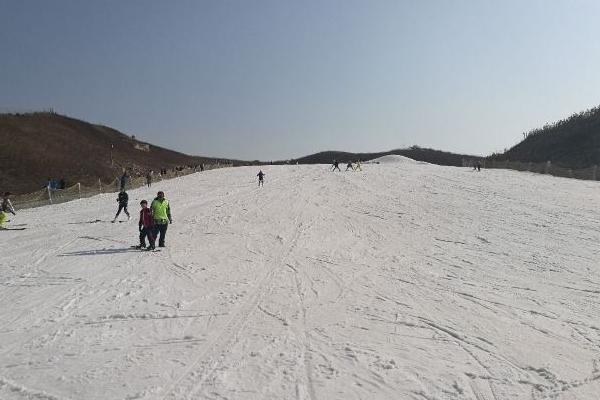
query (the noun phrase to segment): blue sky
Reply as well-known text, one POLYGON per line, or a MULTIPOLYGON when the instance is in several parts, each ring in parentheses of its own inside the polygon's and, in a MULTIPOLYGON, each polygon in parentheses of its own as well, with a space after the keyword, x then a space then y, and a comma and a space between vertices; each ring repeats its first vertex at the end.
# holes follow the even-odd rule
POLYGON ((54 108, 62 113, 96 123, 102 123, 154 143, 191 154, 261 160, 292 158, 323 150, 380 151, 416 144, 444 150, 485 155, 511 146, 522 138, 522 132, 600 104, 600 1, 397 1, 288 1, 284 0, 230 1, 0 1, 0 109, 54 108))

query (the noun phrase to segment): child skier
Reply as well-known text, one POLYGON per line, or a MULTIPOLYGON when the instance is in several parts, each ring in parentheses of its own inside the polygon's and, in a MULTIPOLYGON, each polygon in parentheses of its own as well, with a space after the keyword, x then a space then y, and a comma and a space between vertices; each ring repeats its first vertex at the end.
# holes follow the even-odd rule
POLYGON ((145 238, 148 237, 149 246, 147 248, 149 250, 155 250, 155 239, 153 230, 154 230, 152 213, 150 208, 148 208, 148 204, 146 200, 142 200, 140 203, 141 206, 139 222, 139 235, 140 245, 135 247, 143 250, 146 246, 145 238))
POLYGON ((257 175, 259 179, 258 182, 258 186, 264 186, 264 174, 261 169, 257 175))
POLYGON ((13 214, 14 215, 16 215, 14 208, 9 198, 11 194, 10 192, 5 192, 2 201, 0 208, 0 229, 5 229, 4 224, 6 222, 7 218, 7 213, 9 212, 13 214))
POLYGON ((128 204, 128 195, 125 191, 124 189, 121 189, 117 199, 119 206, 118 210, 112 222, 115 223, 122 209, 128 218, 129 221, 131 218, 127 208, 128 204))

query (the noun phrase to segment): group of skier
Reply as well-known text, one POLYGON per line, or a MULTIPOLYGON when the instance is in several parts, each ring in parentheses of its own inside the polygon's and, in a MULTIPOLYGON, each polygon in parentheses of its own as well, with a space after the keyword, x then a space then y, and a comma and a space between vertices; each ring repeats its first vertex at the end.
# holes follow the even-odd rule
MULTIPOLYGON (((134 246, 139 249, 155 250, 155 242, 158 237, 158 247, 165 247, 165 239, 168 226, 173 220, 171 214, 169 201, 166 199, 163 191, 159 191, 156 197, 149 205, 147 200, 141 200, 138 225, 139 231, 139 245, 134 246), (145 243, 147 238, 148 244, 145 243)), ((116 200, 118 204, 118 208, 112 223, 117 222, 118 218, 122 211, 127 216, 127 220, 131 219, 128 207, 129 197, 126 191, 126 187, 130 178, 126 172, 120 179, 120 190, 116 200)), ((0 203, 0 229, 5 229, 4 225, 8 218, 8 213, 16 215, 15 210, 10 200, 11 192, 5 192, 0 203)), ((265 174, 261 170, 258 174, 258 185, 263 187, 265 174)), ((150 188, 152 181, 152 171, 146 176, 146 185, 150 188)))
MULTIPOLYGON (((142 249, 155 250, 155 239, 159 237, 159 247, 165 247, 165 238, 168 226, 172 221, 169 201, 165 197, 164 192, 159 191, 156 197, 148 207, 148 200, 143 200, 139 203, 141 207, 139 221, 139 238, 140 244, 136 248, 142 249), (146 237, 148 240, 148 245, 146 245, 146 237)), ((128 210, 128 205, 129 197, 125 189, 128 182, 128 175, 124 172, 120 184, 121 188, 117 198, 118 206, 118 210, 112 222, 116 222, 122 210, 127 217, 127 221, 132 218, 128 210)), ((8 213, 16 214, 15 210, 10 200, 11 192, 5 192, 2 198, 0 209, 0 229, 6 229, 4 225, 8 218, 8 213)), ((362 171, 360 160, 355 163, 351 162, 347 163, 346 171, 350 170, 357 171, 362 171)), ((261 170, 257 174, 259 187, 264 186, 264 178, 266 174, 261 170)), ((333 171, 337 170, 341 172, 338 161, 334 160, 330 170, 333 171)), ((146 178, 146 183, 149 188, 152 182, 152 171, 150 171, 146 178)), ((481 171, 481 163, 477 162, 474 166, 475 170, 481 171)))
MULTIPOLYGON (((362 171, 361 166, 360 160, 355 163, 349 162, 345 171, 351 170, 354 171, 362 171)), ((336 160, 334 160, 330 169, 331 171, 335 171, 336 169, 341 172, 341 170, 339 166, 339 162, 336 160)))
MULTIPOLYGON (((360 159, 356 163, 352 163, 352 162, 347 163, 346 171, 350 170, 355 171, 362 171, 360 159)), ((260 170, 257 175, 258 179, 258 185, 259 187, 264 186, 264 177, 266 174, 261 170, 260 170)), ((331 171, 335 171, 336 169, 341 172, 341 170, 339 166, 339 162, 336 160, 334 160, 332 165, 330 169, 331 171)))
MULTIPOLYGON (((155 242, 158 237, 159 240, 158 247, 165 247, 165 239, 168 226, 173 220, 171 215, 170 204, 166 198, 163 191, 159 191, 156 197, 148 207, 148 200, 141 200, 140 205, 141 209, 140 211, 138 224, 139 234, 139 244, 134 248, 150 250, 155 250, 155 242), (148 245, 146 245, 146 239, 148 239, 148 245)), ((127 209, 129 197, 125 190, 121 189, 117 198, 118 206, 118 210, 112 222, 116 222, 121 210, 127 215, 127 220, 132 219, 127 209)))

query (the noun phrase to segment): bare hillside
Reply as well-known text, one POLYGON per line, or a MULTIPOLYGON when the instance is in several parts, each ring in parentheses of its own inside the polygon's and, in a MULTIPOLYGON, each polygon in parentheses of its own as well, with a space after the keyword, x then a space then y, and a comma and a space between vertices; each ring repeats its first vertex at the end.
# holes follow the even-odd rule
POLYGON ((0 121, 0 191, 8 190, 14 193, 24 193, 34 191, 44 186, 49 178, 64 179, 70 184, 77 182, 89 184, 98 180, 110 181, 120 174, 124 167, 135 173, 181 166, 215 162, 215 159, 191 156, 142 142, 109 127, 91 124, 83 121, 52 113, 43 112, 24 114, 0 114, 0 121))

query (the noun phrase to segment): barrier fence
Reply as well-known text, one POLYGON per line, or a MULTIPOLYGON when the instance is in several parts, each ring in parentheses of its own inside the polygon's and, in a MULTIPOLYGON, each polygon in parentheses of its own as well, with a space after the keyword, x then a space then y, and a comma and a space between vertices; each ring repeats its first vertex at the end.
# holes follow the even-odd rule
MULTIPOLYGON (((12 196, 12 202, 16 209, 24 209, 63 203, 74 200, 89 197, 103 193, 114 193, 120 191, 120 178, 116 178, 108 183, 102 182, 99 178, 96 185, 86 185, 77 183, 64 189, 57 189, 45 188, 38 191, 26 194, 12 196)), ((200 172, 200 169, 192 168, 185 168, 181 170, 170 170, 165 174, 154 174, 152 177, 152 183, 200 172)), ((135 189, 146 185, 147 181, 145 176, 138 176, 134 177, 130 177, 126 185, 126 190, 135 189)), ((230 164, 215 164, 209 165, 205 164, 203 171, 233 166, 230 164)))
MULTIPOLYGON (((596 181, 600 177, 597 165, 582 169, 574 169, 566 168, 554 165, 549 161, 541 163, 524 162, 504 160, 500 161, 496 160, 484 160, 481 161, 482 168, 508 169, 531 172, 535 173, 552 175, 553 176, 596 181)), ((468 167, 473 167, 477 160, 463 160, 463 166, 468 167)))

